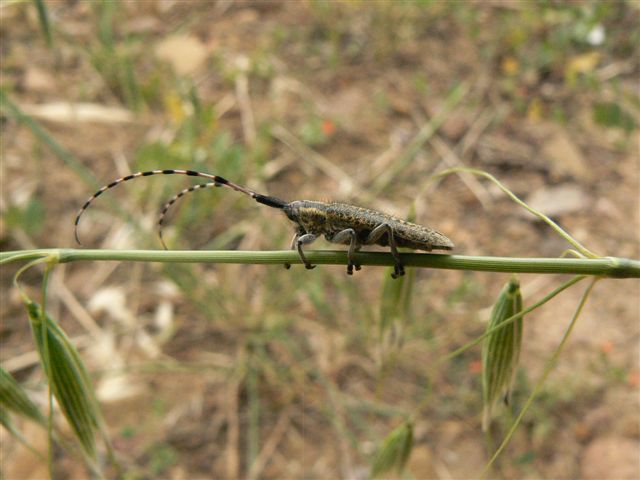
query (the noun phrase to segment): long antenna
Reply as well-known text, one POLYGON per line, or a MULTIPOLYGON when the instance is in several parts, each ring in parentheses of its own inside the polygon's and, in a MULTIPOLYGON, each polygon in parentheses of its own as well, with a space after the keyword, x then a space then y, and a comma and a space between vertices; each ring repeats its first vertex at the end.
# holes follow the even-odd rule
POLYGON ((275 208, 283 209, 288 203, 276 197, 263 195, 229 181, 222 177, 216 175, 190 170, 167 169, 165 170, 156 170, 134 173, 117 179, 109 184, 102 187, 88 199, 78 212, 74 225, 74 233, 77 243, 81 245, 78 226, 82 215, 96 198, 106 191, 126 182, 136 178, 157 175, 181 175, 208 178, 211 182, 186 189, 181 192, 169 201, 163 210, 161 220, 169 207, 181 196, 190 191, 194 191, 200 188, 208 188, 208 186, 225 186, 234 190, 250 196, 259 203, 275 208))
POLYGON ((163 229, 163 223, 166 215, 171 206, 180 198, 186 194, 201 189, 217 187, 221 187, 222 184, 214 182, 208 182, 210 183, 198 184, 184 189, 177 194, 172 197, 163 207, 158 220, 158 235, 164 249, 168 250, 163 238, 162 227, 163 229))

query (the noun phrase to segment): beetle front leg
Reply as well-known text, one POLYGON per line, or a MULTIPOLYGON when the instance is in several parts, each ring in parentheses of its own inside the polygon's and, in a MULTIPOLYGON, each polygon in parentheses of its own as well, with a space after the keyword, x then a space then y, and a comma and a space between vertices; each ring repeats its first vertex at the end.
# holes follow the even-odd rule
POLYGON ((357 236, 355 230, 351 228, 349 228, 341 231, 330 237, 327 237, 327 240, 334 243, 338 243, 342 244, 349 239, 349 249, 347 253, 348 262, 347 269, 347 274, 352 275, 355 266, 355 270, 360 270, 361 266, 354 263, 353 258, 354 255, 359 248, 357 241, 357 236))
POLYGON ((394 279, 405 274, 405 270, 404 270, 394 237, 393 230, 389 224, 383 223, 374 228, 368 236, 364 243, 368 245, 374 244, 386 233, 388 236, 388 241, 392 255, 396 262, 394 266, 394 271, 391 275, 394 279))
POLYGON ((310 244, 317 239, 317 234, 307 233, 299 236, 297 235, 297 239, 295 241, 299 255, 307 270, 308 269, 312 269, 316 266, 311 264, 306 258, 303 252, 302 245, 310 244))
MULTIPOLYGON (((294 235, 290 244, 290 250, 295 250, 296 248, 297 241, 300 234, 299 232, 296 232, 294 235)), ((291 264, 287 263, 285 263, 284 266, 285 269, 289 269, 291 268, 291 264)))

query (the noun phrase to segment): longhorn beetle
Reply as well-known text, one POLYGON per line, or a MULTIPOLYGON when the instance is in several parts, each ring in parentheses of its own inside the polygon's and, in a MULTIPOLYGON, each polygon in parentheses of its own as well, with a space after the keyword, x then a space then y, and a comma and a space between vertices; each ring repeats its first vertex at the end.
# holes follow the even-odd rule
MULTIPOLYGON (((74 228, 76 241, 80 244, 78 227, 81 216, 94 200, 104 192, 122 183, 136 178, 157 175, 182 175, 206 178, 209 182, 192 186, 183 190, 172 198, 165 204, 159 220, 160 238, 164 247, 161 230, 164 217, 171 205, 184 195, 199 189, 224 186, 250 196, 259 203, 274 208, 283 210, 286 215, 296 226, 290 248, 296 250, 307 269, 316 268, 306 258, 302 246, 311 243, 323 234, 329 242, 348 245, 348 257, 347 273, 352 276, 354 268, 359 271, 361 266, 354 262, 354 255, 362 246, 376 244, 382 246, 389 246, 395 261, 393 279, 405 274, 398 250, 398 246, 429 251, 434 249, 443 250, 452 250, 454 245, 450 239, 433 229, 415 224, 378 211, 341 203, 328 203, 316 201, 302 200, 287 202, 276 197, 263 195, 216 175, 190 170, 167 169, 134 173, 115 180, 109 184, 102 187, 86 201, 77 214, 74 228)), ((285 268, 290 268, 290 264, 285 264, 285 268)))

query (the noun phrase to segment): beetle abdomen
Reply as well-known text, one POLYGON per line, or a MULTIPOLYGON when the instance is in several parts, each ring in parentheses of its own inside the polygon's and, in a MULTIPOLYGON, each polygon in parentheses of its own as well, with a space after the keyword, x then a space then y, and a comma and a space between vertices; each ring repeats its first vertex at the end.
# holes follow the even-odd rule
MULTIPOLYGON (((331 225, 332 234, 347 228, 353 228, 358 235, 358 239, 362 242, 375 227, 385 223, 389 224, 394 233, 397 246, 428 251, 433 249, 448 250, 453 249, 454 245, 446 236, 430 228, 409 222, 379 211, 338 203, 327 204, 327 223, 331 225)), ((389 246, 388 238, 385 234, 376 243, 382 246, 389 246)))

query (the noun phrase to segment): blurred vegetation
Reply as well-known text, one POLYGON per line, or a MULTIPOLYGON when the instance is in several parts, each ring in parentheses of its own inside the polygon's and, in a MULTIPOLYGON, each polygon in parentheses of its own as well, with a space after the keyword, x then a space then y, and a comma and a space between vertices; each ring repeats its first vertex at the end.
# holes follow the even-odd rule
MULTIPOLYGON (((549 232, 518 218, 496 199, 490 212, 480 209, 478 199, 451 180, 425 193, 430 175, 446 166, 433 138, 446 144, 465 164, 496 170, 523 192, 554 180, 553 167, 530 159, 520 164, 486 160, 481 150, 495 147, 464 136, 490 112, 478 136, 521 141, 507 148, 507 157, 542 148, 546 132, 574 132, 595 179, 570 178, 598 198, 614 188, 596 181, 612 171, 616 182, 624 182, 624 172, 614 171, 635 148, 640 106, 637 89, 640 24, 637 2, 507 2, 484 5, 440 1, 176 2, 104 2, 8 2, 0 6, 2 49, 3 194, 0 243, 3 249, 70 246, 73 215, 96 186, 131 171, 180 167, 205 171, 283 198, 339 199, 417 217, 417 222, 449 230, 459 249, 501 253, 560 255, 565 245, 547 244, 549 232), (105 120, 51 119, 35 112, 34 105, 63 101, 121 109, 133 115, 133 121, 105 120), (8 102, 20 106, 23 119, 8 102)), ((114 374, 146 392, 130 400, 136 417, 121 415, 119 401, 104 406, 117 452, 140 476, 219 475, 255 478, 364 477, 408 466, 403 478, 425 478, 465 441, 481 445, 482 380, 478 367, 480 351, 469 351, 435 370, 437 359, 484 332, 486 315, 476 313, 493 302, 505 277, 458 272, 411 271, 402 281, 391 282, 388 271, 368 267, 349 278, 341 267, 285 270, 274 266, 122 265, 112 270, 84 265, 65 270, 64 281, 82 306, 111 288, 124 292, 124 310, 135 322, 122 322, 109 310, 90 311, 114 351, 89 362, 98 385, 114 374), (411 446, 432 452, 429 466, 407 456, 411 446), (158 320, 162 302, 170 303, 170 326, 158 320), (162 398, 163 413, 151 413, 150 398, 162 398), (279 455, 264 457, 272 446, 279 455)), ((586 372, 599 380, 571 385, 550 382, 494 475, 502 477, 579 477, 579 465, 568 471, 553 463, 552 443, 613 388, 627 389, 633 372, 625 361, 594 352, 586 372)), ((286 249, 291 232, 281 215, 224 189, 207 189, 181 199, 164 234, 171 249, 286 249)), ((86 245, 109 248, 159 248, 154 229, 160 206, 186 185, 183 179, 157 178, 133 181, 102 200, 83 222, 86 245)), ((624 244, 627 257, 639 254, 620 217, 591 232, 604 250, 624 244)), ((78 311, 52 286, 56 317, 76 332, 87 333, 73 321, 78 311)), ((518 410, 540 371, 523 368, 517 376, 511 405, 518 410)), ((490 454, 480 455, 454 467, 457 476, 476 475, 490 454)), ((23 319, 16 302, 6 302, 2 318, 23 319)), ((5 342, 18 344, 20 321, 12 320, 5 342)), ((593 215, 587 212, 569 225, 582 230, 593 215)), ((585 439, 573 438, 566 443, 577 450, 585 439)), ((8 267, 1 275, 7 286, 13 273, 8 267)), ((527 320, 524 327, 523 355, 527 354, 527 320)), ((500 424, 496 437, 509 429, 500 424)))

